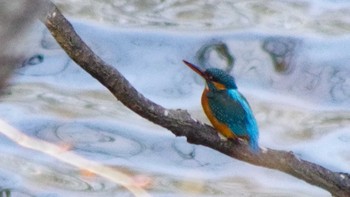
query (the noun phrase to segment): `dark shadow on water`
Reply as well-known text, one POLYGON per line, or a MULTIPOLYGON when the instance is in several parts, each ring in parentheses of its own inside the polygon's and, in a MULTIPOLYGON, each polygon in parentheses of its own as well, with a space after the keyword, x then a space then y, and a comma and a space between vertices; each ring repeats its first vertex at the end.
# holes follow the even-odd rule
POLYGON ((11 190, 9 189, 4 189, 0 190, 0 197, 11 197, 11 190))

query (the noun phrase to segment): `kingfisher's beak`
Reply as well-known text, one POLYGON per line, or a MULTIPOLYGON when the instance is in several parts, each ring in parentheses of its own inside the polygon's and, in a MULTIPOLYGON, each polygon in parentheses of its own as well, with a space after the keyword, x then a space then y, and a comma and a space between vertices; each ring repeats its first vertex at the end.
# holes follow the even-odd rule
POLYGON ((193 64, 188 62, 185 60, 183 60, 184 63, 194 71, 205 79, 207 79, 207 77, 205 73, 199 68, 193 64))

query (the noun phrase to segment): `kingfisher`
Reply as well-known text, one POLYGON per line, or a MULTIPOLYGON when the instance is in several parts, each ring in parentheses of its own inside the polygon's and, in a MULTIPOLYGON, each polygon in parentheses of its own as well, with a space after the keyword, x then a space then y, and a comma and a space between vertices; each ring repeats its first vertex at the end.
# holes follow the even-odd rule
POLYGON ((255 153, 259 151, 259 147, 258 143, 259 133, 257 123, 249 104, 246 99, 237 89, 234 77, 222 70, 217 68, 211 68, 203 70, 193 64, 183 60, 184 63, 203 78, 205 79, 206 83, 201 99, 201 104, 206 115, 216 130, 228 139, 237 140, 240 138, 248 141, 251 150, 255 153))

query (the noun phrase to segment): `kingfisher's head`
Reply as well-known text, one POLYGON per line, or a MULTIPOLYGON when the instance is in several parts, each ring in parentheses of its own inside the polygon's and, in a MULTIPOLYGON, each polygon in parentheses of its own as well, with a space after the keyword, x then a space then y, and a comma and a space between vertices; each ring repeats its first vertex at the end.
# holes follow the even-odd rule
POLYGON ((188 61, 183 60, 183 62, 198 74, 204 78, 209 88, 209 89, 214 88, 219 89, 217 90, 228 89, 237 89, 237 87, 235 83, 234 77, 233 77, 224 71, 220 69, 216 68, 211 68, 207 69, 204 71, 199 68, 191 63, 187 62, 188 61))

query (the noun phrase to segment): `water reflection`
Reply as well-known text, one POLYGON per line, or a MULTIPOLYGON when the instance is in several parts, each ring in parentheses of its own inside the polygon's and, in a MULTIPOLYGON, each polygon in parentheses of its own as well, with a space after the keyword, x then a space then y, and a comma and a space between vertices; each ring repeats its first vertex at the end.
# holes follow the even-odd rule
POLYGON ((294 62, 293 61, 295 58, 296 49, 295 49, 298 42, 296 39, 279 37, 272 37, 265 39, 262 44, 262 46, 263 50, 267 52, 270 56, 272 60, 276 73, 287 74, 293 71, 295 66, 296 66, 294 62))
POLYGON ((221 42, 214 42, 203 45, 197 52, 197 55, 196 55, 200 66, 204 67, 204 69, 211 68, 209 67, 214 67, 222 69, 230 73, 232 70, 234 65, 235 59, 233 55, 229 50, 228 46, 225 43, 221 42))
POLYGON ((28 157, 15 156, 7 155, 2 155, 0 164, 1 168, 11 171, 29 180, 37 185, 41 185, 52 186, 67 190, 85 191, 87 190, 91 191, 92 189, 98 191, 102 187, 94 183, 94 187, 87 182, 77 177, 79 175, 79 171, 73 170, 67 166, 57 165, 58 163, 54 164, 45 162, 44 163, 34 162, 30 161, 28 157))
POLYGON ((87 18, 96 21, 108 23, 114 26, 139 27, 149 27, 194 30, 247 30, 254 29, 266 31, 271 33, 280 32, 288 34, 294 33, 301 34, 309 33, 329 35, 347 35, 349 23, 349 4, 345 1, 341 1, 325 0, 318 2, 303 0, 297 2, 273 0, 263 2, 258 0, 238 0, 234 1, 228 0, 217 1, 185 0, 180 1, 176 0, 150 0, 146 1, 132 0, 121 0, 117 1, 109 0, 100 1, 86 0, 54 0, 65 13, 80 18, 87 18))
POLYGON ((64 123, 55 125, 51 125, 45 128, 39 126, 40 130, 36 131, 36 136, 41 139, 61 144, 66 144, 70 145, 70 149, 77 150, 80 154, 89 155, 90 152, 92 157, 98 157, 98 154, 100 159, 105 158, 110 158, 109 159, 118 157, 127 158, 140 154, 141 151, 143 151, 143 145, 139 142, 127 135, 123 132, 121 133, 117 131, 107 127, 101 127, 87 123, 81 122, 77 122, 73 123, 64 123))
MULTIPOLYGON (((111 181, 104 179, 89 171, 84 171, 59 161, 54 157, 63 154, 73 154, 123 172, 137 179, 147 180, 142 183, 154 196, 231 196, 233 189, 238 195, 271 196, 328 196, 327 192, 280 173, 242 163, 204 147, 188 144, 184 138, 177 138, 167 131, 139 117, 119 103, 110 93, 76 65, 55 44, 44 30, 41 38, 32 40, 35 46, 28 56, 25 66, 17 69, 17 74, 0 102, 0 116, 34 139, 40 139, 65 148, 56 155, 44 154, 45 150, 34 152, 20 146, 1 136, 1 169, 11 175, 5 177, 18 185, 14 188, 3 185, 14 193, 24 191, 29 195, 49 195, 47 190, 52 189, 50 195, 63 196, 85 195, 90 196, 131 196, 126 190, 111 181)), ((120 70, 141 93, 166 107, 188 109, 194 117, 207 122, 200 107, 200 94, 204 84, 196 84, 192 74, 182 63, 182 59, 198 57, 202 66, 221 66, 235 76, 240 90, 244 92, 252 107, 260 126, 262 146, 294 151, 304 158, 340 171, 348 171, 349 167, 348 146, 349 136, 346 132, 350 124, 349 107, 349 60, 346 46, 350 41, 341 37, 341 41, 272 35, 248 32, 238 33, 199 34, 158 31, 141 32, 137 30, 111 29, 89 25, 85 23, 74 23, 75 27, 89 44, 105 59, 120 70)), ((155 4, 144 3, 146 8, 155 4)))
POLYGON ((15 196, 24 197, 35 197, 35 195, 34 194, 30 194, 23 191, 19 191, 12 189, 2 189, 4 190, 0 190, 0 197, 17 197, 15 196))

